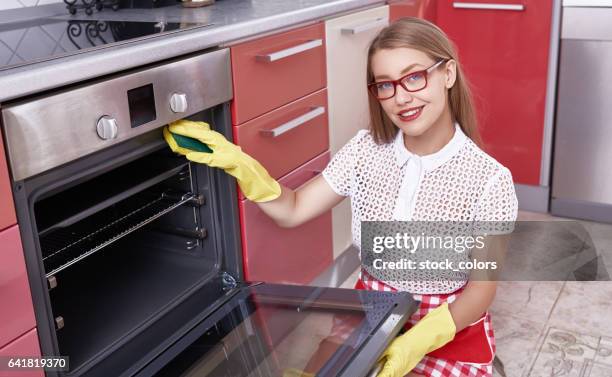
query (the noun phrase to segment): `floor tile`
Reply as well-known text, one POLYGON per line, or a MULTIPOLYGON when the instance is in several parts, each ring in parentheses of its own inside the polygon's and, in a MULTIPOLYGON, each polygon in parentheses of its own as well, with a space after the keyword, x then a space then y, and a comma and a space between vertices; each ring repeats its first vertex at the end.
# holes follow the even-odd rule
POLYGON ((557 219, 561 219, 559 218, 546 213, 533 212, 521 210, 519 212, 518 210, 518 215, 517 220, 520 221, 548 221, 557 219))
POLYGON ((580 333, 591 334, 595 334, 602 336, 612 337, 612 326, 610 326, 610 313, 612 313, 612 282, 567 282, 564 287, 554 308, 550 316, 549 325, 554 327, 567 328, 580 333))
POLYGON ((604 265, 609 275, 612 276, 612 224, 608 224, 588 221, 581 221, 581 222, 587 230, 599 254, 603 259, 604 265))
POLYGON ((509 243, 506 261, 502 268, 502 280, 547 281, 581 280, 595 280, 598 275, 600 265, 593 262, 598 262, 596 249, 590 241, 590 237, 588 232, 581 223, 574 221, 531 221, 518 223, 509 243))
POLYGON ((608 377, 612 376, 612 366, 599 364, 595 362, 589 362, 585 367, 584 374, 580 377, 608 377))
POLYGON ((599 341, 599 337, 554 327, 549 327, 545 338, 542 344, 535 361, 528 374, 529 377, 572 376, 570 377, 585 377, 590 375, 586 373, 593 361, 595 357, 599 341))
POLYGON ((611 249, 609 254, 605 254, 603 258, 604 258, 604 263, 606 270, 611 277, 612 279, 612 249, 611 249))
POLYGON ((594 361, 598 363, 607 365, 612 367, 612 338, 602 337, 595 357, 594 361))
POLYGON ((491 312, 496 340, 496 356, 500 359, 504 366, 505 375, 508 377, 520 377, 531 364, 536 353, 538 339, 540 339, 546 326, 544 322, 538 322, 528 319, 523 316, 515 316, 502 311, 497 311, 492 307, 491 312))
POLYGON ((550 282, 526 282, 502 281, 498 283, 498 288, 496 296, 492 306, 493 310, 506 312, 517 317, 529 318, 531 320, 542 323, 546 323, 554 304, 562 289, 564 283, 552 281, 550 282))

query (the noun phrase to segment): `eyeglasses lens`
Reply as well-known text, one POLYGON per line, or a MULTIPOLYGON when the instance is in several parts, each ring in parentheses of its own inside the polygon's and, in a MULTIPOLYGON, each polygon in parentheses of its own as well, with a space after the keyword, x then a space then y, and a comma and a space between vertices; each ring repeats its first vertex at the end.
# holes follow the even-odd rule
MULTIPOLYGON (((411 92, 422 90, 426 85, 426 74, 423 72, 416 72, 403 78, 400 83, 405 89, 411 92)), ((372 89, 373 94, 379 99, 387 99, 393 97, 395 94, 396 89, 393 82, 388 81, 386 82, 381 82, 373 86, 372 89)))
POLYGON ((418 72, 405 77, 401 82, 402 86, 409 91, 416 91, 420 90, 424 88, 426 84, 426 77, 424 72, 418 72))

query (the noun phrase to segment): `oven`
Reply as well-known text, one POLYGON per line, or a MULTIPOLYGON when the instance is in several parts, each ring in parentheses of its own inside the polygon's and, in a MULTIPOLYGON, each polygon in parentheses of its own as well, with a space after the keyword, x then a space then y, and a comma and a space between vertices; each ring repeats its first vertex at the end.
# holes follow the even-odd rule
POLYGON ((236 185, 234 179, 219 170, 192 163, 168 150, 160 130, 167 123, 184 118, 206 122, 232 140, 229 106, 232 96, 229 49, 212 49, 2 105, 2 126, 12 177, 12 186, 36 315, 40 345, 43 356, 69 356, 69 371, 47 371, 47 376, 280 376, 292 368, 313 371, 322 376, 365 376, 375 364, 377 358, 417 306, 409 294, 270 284, 243 281, 236 185), (344 329, 342 338, 331 334, 340 326, 344 329))

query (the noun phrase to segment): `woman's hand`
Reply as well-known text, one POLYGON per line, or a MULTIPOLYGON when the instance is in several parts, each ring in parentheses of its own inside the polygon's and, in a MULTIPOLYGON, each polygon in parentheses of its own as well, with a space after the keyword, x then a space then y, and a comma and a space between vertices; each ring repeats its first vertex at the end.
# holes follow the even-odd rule
POLYGON ((403 377, 411 371, 426 354, 443 346, 454 338, 456 331, 456 327, 448 307, 447 302, 443 304, 431 311, 404 334, 394 339, 388 348, 384 352, 379 361, 384 363, 382 370, 377 377, 403 377))
POLYGON ((186 156, 189 160, 220 168, 236 178, 241 189, 247 198, 257 203, 262 211, 268 215, 281 227, 294 227, 304 223, 324 213, 344 199, 333 191, 321 175, 311 180, 295 191, 281 185, 269 175, 267 171, 255 160, 242 151, 239 147, 226 140, 224 136, 210 129, 207 123, 182 120, 173 123, 164 129, 164 136, 171 149, 175 152, 186 156), (181 145, 173 135, 181 135, 195 140, 181 145), (209 149, 213 152, 197 152, 209 149), (196 145, 203 142, 201 146, 196 145))
POLYGON ((182 154, 192 161, 223 169, 227 173, 235 177, 242 191, 248 199, 257 202, 267 202, 278 198, 281 194, 281 188, 278 182, 272 178, 260 163, 242 151, 240 147, 230 142, 220 133, 210 130, 209 125, 203 122, 197 122, 185 120, 180 120, 164 128, 164 138, 174 152, 182 154), (192 146, 181 145, 173 135, 175 134, 197 140, 210 148, 212 153, 195 151, 192 146))

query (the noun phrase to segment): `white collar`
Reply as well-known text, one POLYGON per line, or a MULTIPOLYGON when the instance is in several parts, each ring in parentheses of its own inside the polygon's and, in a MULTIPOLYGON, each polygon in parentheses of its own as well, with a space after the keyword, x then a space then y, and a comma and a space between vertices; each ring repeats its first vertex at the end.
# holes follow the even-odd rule
POLYGON ((460 149, 468 138, 463 132, 458 123, 455 123, 455 131, 453 136, 449 142, 438 151, 428 155, 420 156, 408 151, 405 146, 403 137, 403 133, 400 128, 394 140, 394 149, 397 163, 400 167, 407 163, 412 158, 421 163, 425 171, 430 171, 435 169, 453 157, 460 149))

